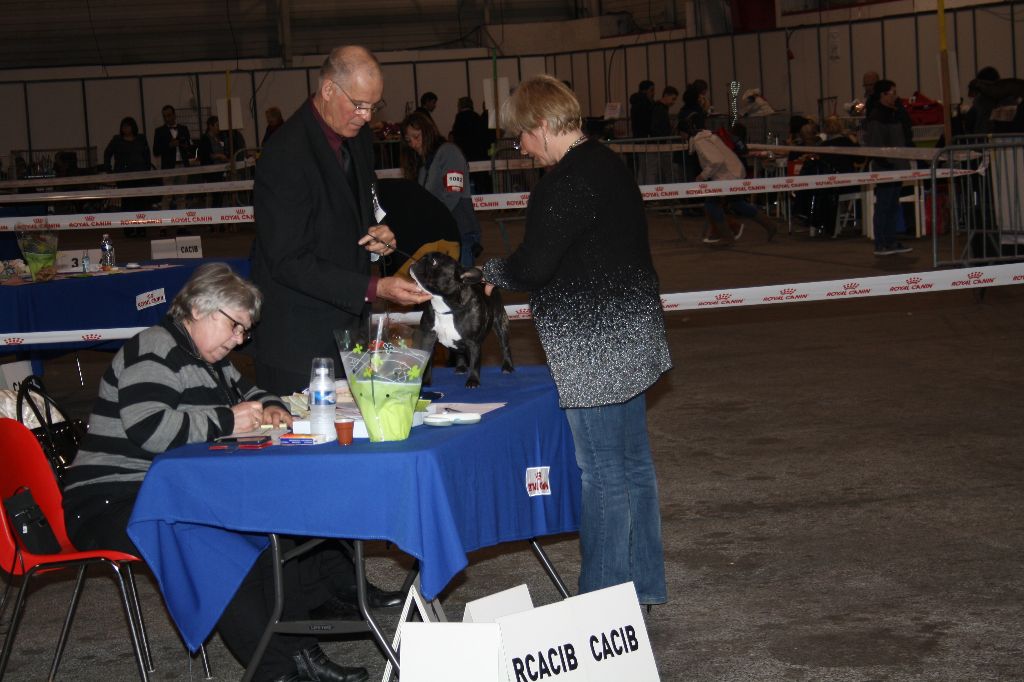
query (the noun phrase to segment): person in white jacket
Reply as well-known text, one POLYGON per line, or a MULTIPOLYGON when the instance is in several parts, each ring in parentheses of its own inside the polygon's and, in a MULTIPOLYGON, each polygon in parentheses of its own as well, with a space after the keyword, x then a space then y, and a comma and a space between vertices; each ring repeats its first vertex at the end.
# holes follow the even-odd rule
MULTIPOLYGON (((775 224, 755 206, 746 201, 741 195, 729 195, 725 197, 708 196, 705 200, 705 212, 711 227, 705 234, 702 242, 710 244, 730 244, 742 235, 745 224, 741 224, 735 235, 727 223, 724 203, 735 214, 743 218, 754 220, 766 230, 768 241, 772 239, 777 231, 775 224)), ((709 180, 733 180, 745 178, 746 170, 743 163, 718 135, 705 129, 692 134, 689 141, 690 150, 697 155, 702 170, 696 178, 698 182, 709 180)))

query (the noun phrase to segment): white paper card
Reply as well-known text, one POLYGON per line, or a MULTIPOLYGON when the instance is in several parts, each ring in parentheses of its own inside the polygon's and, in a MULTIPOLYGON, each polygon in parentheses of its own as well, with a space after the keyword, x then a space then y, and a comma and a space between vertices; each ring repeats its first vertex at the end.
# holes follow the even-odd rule
POLYGON ((151 240, 151 259, 156 260, 177 258, 176 239, 160 239, 158 240, 151 240))
POLYGON ((88 255, 90 262, 90 270, 94 271, 98 269, 101 253, 100 249, 76 249, 72 250, 59 250, 56 259, 56 267, 59 272, 82 272, 82 259, 84 255, 88 255))
POLYGON ((603 118, 606 120, 614 120, 622 118, 622 103, 618 102, 606 102, 603 118))
POLYGON ((175 238, 176 248, 176 258, 203 258, 201 237, 197 235, 181 236, 175 238))
POLYGON ((166 299, 165 289, 162 287, 160 288, 142 293, 136 296, 136 307, 138 311, 151 307, 165 303, 166 299))
POLYGON ((472 623, 492 623, 504 616, 531 610, 533 605, 527 584, 523 584, 467 603, 465 609, 463 622, 472 623))
POLYGON ((407 622, 403 626, 400 656, 402 682, 505 682, 499 654, 499 627, 492 623, 429 623, 407 622))

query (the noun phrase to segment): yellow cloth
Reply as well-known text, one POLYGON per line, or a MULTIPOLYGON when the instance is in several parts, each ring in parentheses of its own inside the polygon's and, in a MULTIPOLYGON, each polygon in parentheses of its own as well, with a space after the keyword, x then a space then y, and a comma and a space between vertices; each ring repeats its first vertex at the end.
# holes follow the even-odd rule
POLYGON ((427 243, 420 247, 413 255, 412 259, 407 260, 398 270, 395 274, 397 276, 408 276, 408 271, 413 262, 417 260, 425 254, 434 251, 438 251, 446 254, 458 261, 460 256, 460 243, 446 240, 438 240, 438 241, 427 243))

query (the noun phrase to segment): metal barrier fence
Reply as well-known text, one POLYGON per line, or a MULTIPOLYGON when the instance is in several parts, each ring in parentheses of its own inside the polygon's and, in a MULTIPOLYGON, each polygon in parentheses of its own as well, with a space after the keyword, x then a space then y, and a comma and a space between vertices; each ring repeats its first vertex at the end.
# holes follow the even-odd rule
MULTIPOLYGON (((933 258, 935 266, 967 266, 1024 260, 1024 136, 1019 135, 989 135, 981 141, 947 147, 937 152, 931 164, 931 196, 926 205, 931 208, 926 220, 931 229, 933 240, 933 258), (978 171, 946 180, 937 180, 936 173, 939 168, 978 171), (949 215, 948 242, 940 235, 943 220, 949 215)), ((967 138, 968 142, 980 138, 967 138)))

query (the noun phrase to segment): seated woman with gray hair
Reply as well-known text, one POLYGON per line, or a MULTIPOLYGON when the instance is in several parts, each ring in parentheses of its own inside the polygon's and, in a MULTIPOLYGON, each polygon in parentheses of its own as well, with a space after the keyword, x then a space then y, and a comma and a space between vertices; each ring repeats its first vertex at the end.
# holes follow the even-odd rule
MULTIPOLYGON (((65 523, 71 540, 79 550, 110 549, 139 554, 126 532, 140 486, 155 456, 173 448, 258 429, 261 425, 282 426, 293 422, 281 399, 253 385, 229 362, 228 353, 249 339, 259 315, 263 296, 257 287, 220 262, 200 266, 173 300, 167 318, 125 342, 100 381, 99 394, 89 420, 89 431, 72 465, 66 470, 64 496, 65 523)), ((271 610, 269 558, 264 554, 244 581, 217 626, 223 641, 244 666, 248 664, 271 610)), ((325 679, 359 682, 367 678, 362 668, 342 668, 328 659, 312 636, 275 636, 272 640, 255 675, 256 680, 292 680, 325 679)), ((286 574, 289 596, 295 595, 288 617, 308 617, 308 610, 323 603, 344 586, 331 575, 349 576, 353 568, 334 570, 340 556, 324 554, 300 567, 298 575, 286 574)))

